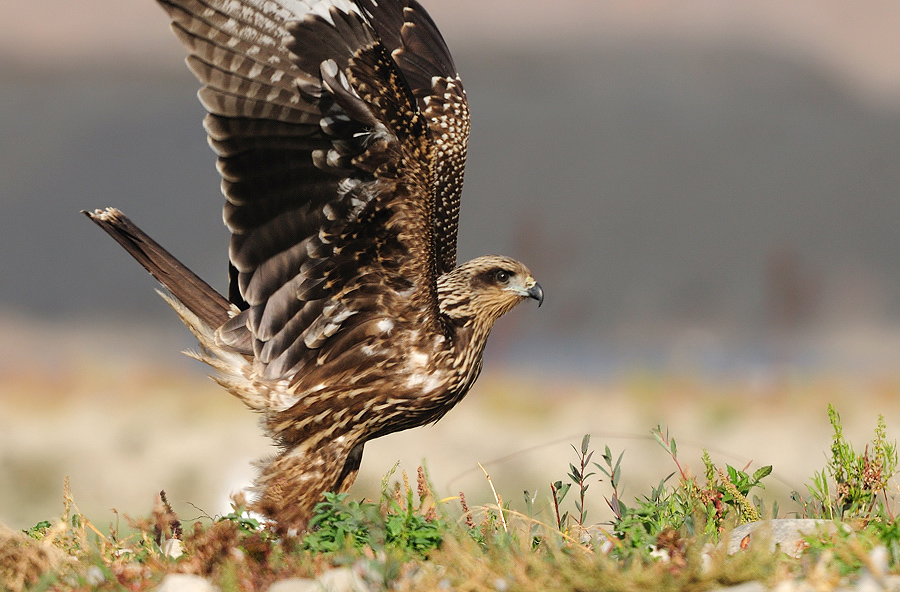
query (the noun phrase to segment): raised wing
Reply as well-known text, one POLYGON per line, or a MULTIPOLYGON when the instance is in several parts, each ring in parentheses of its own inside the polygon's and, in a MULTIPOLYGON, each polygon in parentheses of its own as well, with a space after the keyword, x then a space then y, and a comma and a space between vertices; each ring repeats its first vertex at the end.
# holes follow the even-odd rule
POLYGON ((434 146, 434 188, 436 209, 434 220, 436 236, 437 260, 440 273, 448 272, 456 266, 457 235, 460 203, 470 126, 467 98, 455 65, 447 46, 435 23, 416 0, 403 0, 392 2, 377 0, 359 0, 358 3, 370 17, 370 21, 402 72, 427 121, 434 146))
POLYGON ((210 113, 204 122, 222 174, 226 223, 232 232, 230 300, 245 310, 220 329, 220 339, 258 360, 263 378, 302 380, 304 365, 340 365, 404 321, 437 331, 435 281, 449 256, 448 239, 455 259, 456 210, 444 204, 436 178, 450 173, 431 163, 441 150, 429 110, 432 99, 418 90, 431 67, 440 79, 451 62, 441 39, 439 48, 418 60, 415 42, 426 46, 441 38, 419 5, 404 4, 403 15, 412 9, 412 29, 425 30, 418 23, 430 24, 426 35, 385 34, 379 11, 345 0, 159 0, 171 17, 176 34, 190 50, 188 64, 204 85, 199 96, 210 113))

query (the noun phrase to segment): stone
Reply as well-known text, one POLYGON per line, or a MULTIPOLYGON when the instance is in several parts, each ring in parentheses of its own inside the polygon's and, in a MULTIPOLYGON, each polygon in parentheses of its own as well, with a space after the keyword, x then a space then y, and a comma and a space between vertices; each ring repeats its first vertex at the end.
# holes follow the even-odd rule
POLYGON ((336 568, 325 572, 315 580, 299 578, 290 578, 273 583, 266 592, 373 592, 360 573, 363 569, 355 569, 354 567, 362 567, 358 564, 353 567, 336 568))
POLYGON ((211 584, 204 578, 196 575, 184 574, 168 574, 156 589, 156 592, 216 592, 218 589, 211 584))
POLYGON ((745 548, 758 538, 768 541, 770 550, 774 552, 777 548, 791 557, 798 558, 807 546, 803 537, 814 534, 821 529, 831 532, 836 531, 837 525, 833 522, 825 520, 807 519, 776 519, 754 522, 742 525, 732 531, 727 541, 727 552, 732 555, 745 548))
POLYGON ((357 571, 351 568, 336 568, 328 571, 321 575, 317 580, 321 586, 320 590, 327 592, 371 592, 371 589, 357 571))
POLYGON ((872 549, 868 557, 868 561, 860 574, 855 587, 857 592, 881 592, 886 589, 885 582, 885 577, 889 568, 889 552, 885 546, 879 545, 872 549))
POLYGON ((268 592, 322 592, 323 588, 316 580, 301 578, 288 578, 274 583, 268 588, 268 592))
POLYGON ((102 569, 96 565, 92 565, 86 570, 85 577, 86 582, 92 587, 96 587, 105 582, 106 581, 106 577, 102 569))

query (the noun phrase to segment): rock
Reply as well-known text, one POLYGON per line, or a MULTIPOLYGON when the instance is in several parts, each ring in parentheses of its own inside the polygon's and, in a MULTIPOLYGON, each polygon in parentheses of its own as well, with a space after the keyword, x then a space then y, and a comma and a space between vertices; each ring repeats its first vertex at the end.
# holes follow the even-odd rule
POLYGON ((887 573, 889 569, 889 563, 890 555, 888 549, 883 545, 879 545, 872 549, 869 555, 868 569, 875 578, 882 579, 887 573))
POLYGON ((727 553, 733 554, 745 548, 758 537, 768 541, 770 549, 774 552, 778 548, 789 556, 796 558, 800 556, 806 547, 803 536, 814 534, 821 529, 831 532, 836 531, 837 527, 834 522, 825 520, 805 519, 777 519, 754 522, 743 525, 732 531, 727 541, 727 553))
POLYGON ((336 568, 324 573, 317 580, 321 586, 320 590, 327 592, 371 592, 370 588, 358 572, 351 568, 336 568))
POLYGON ((199 576, 186 574, 168 574, 156 589, 156 592, 216 592, 218 589, 211 584, 205 579, 199 576))
POLYGON ((855 588, 857 592, 881 592, 887 588, 885 584, 885 576, 889 568, 889 552, 885 546, 879 545, 872 549, 868 556, 868 561, 865 568, 861 572, 857 581, 855 588))
POLYGON ((859 578, 854 588, 855 592, 882 592, 885 590, 871 574, 866 571, 859 578))
POLYGON ((315 580, 300 578, 289 578, 274 583, 268 588, 268 592, 322 592, 322 586, 315 580))
POLYGON ((817 592, 817 589, 813 587, 810 583, 803 580, 786 579, 775 584, 772 589, 772 592, 817 592))
POLYGON ((271 585, 267 592, 373 592, 361 574, 362 570, 358 564, 353 567, 338 568, 332 569, 324 573, 315 580, 299 578, 292 578, 279 581, 271 585))
POLYGON ((90 586, 96 587, 106 581, 106 577, 102 569, 94 564, 87 569, 85 575, 85 579, 90 586))

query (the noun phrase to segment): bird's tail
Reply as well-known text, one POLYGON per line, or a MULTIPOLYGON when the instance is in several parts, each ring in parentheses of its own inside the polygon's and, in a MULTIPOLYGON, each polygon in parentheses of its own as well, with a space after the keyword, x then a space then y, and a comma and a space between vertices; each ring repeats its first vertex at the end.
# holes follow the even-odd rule
POLYGON ((199 341, 200 351, 184 353, 207 364, 217 370, 216 381, 254 410, 262 411, 272 408, 272 393, 279 394, 260 382, 251 365, 252 347, 248 344, 239 342, 224 344, 218 339, 218 329, 241 311, 186 267, 133 223, 120 211, 114 208, 83 213, 115 239, 121 245, 166 288, 167 293, 159 292, 199 341))
POLYGON ((187 309, 212 331, 224 324, 232 315, 232 304, 213 288, 185 266, 138 227, 120 211, 114 208, 106 208, 105 210, 83 211, 84 214, 116 240, 127 251, 187 309))

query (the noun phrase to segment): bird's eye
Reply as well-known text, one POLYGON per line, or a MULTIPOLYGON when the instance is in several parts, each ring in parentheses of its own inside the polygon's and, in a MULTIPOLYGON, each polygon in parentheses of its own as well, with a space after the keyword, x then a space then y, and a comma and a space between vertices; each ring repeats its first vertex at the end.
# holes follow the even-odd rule
POLYGON ((511 276, 511 273, 505 270, 500 269, 495 272, 494 277, 497 283, 502 284, 506 284, 509 280, 511 276))

